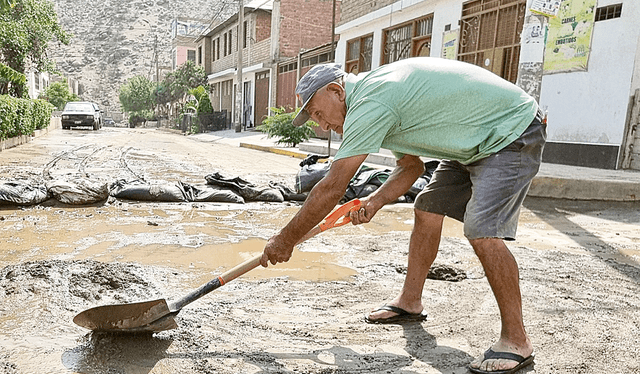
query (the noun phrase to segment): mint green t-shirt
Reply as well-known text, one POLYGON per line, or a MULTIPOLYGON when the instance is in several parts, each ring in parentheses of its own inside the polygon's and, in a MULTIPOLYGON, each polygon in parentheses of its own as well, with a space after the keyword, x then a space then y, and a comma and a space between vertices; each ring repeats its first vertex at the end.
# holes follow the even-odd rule
POLYGON ((345 84, 347 112, 343 129, 343 141, 334 159, 378 152, 380 148, 390 149, 398 159, 405 154, 460 161, 465 165, 493 154, 517 139, 534 119, 538 106, 534 99, 517 86, 480 67, 457 61, 426 57, 420 57, 398 61, 357 76, 350 74, 345 77, 345 84))

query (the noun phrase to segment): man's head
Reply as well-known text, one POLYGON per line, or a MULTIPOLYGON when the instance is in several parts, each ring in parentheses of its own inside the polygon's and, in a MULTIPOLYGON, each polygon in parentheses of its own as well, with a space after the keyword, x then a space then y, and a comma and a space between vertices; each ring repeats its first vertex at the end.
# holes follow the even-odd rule
POLYGON ((331 129, 342 134, 342 127, 344 123, 344 118, 346 114, 345 93, 342 83, 342 78, 346 73, 340 69, 340 64, 330 64, 319 64, 310 69, 301 79, 296 88, 296 93, 297 97, 303 104, 299 113, 294 119, 293 123, 296 127, 302 125, 310 118, 319 124, 324 130, 331 129))

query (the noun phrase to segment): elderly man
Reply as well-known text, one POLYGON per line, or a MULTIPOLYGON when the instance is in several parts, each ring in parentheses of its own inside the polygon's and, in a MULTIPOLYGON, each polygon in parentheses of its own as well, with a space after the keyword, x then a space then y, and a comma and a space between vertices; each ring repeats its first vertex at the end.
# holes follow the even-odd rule
POLYGON ((350 213, 354 224, 369 222, 379 209, 405 193, 425 170, 420 156, 442 159, 429 184, 417 197, 414 206, 415 224, 410 238, 407 273, 401 293, 384 306, 371 312, 365 319, 368 323, 398 323, 409 320, 424 320, 422 293, 428 271, 437 255, 444 215, 464 222, 464 233, 482 264, 499 307, 502 325, 500 337, 483 355, 469 365, 473 373, 512 373, 533 362, 533 347, 524 329, 518 265, 503 240, 514 240, 520 207, 533 177, 538 171, 546 133, 537 103, 520 88, 482 68, 461 62, 434 58, 412 58, 392 63, 358 75, 348 75, 335 64, 315 65, 298 83, 296 92, 303 105, 293 124, 301 125, 311 118, 325 130, 330 129, 343 135, 343 140, 327 175, 312 190, 301 210, 281 231, 267 242, 261 262, 262 266, 288 261, 297 241, 333 209, 343 195, 351 179, 369 154, 383 148, 392 150, 398 163, 386 183, 362 201, 362 210, 350 213))

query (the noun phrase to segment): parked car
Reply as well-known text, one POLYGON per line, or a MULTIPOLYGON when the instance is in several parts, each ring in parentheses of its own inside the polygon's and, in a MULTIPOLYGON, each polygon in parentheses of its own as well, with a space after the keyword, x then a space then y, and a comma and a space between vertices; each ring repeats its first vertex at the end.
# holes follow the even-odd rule
POLYGON ((72 127, 84 127, 88 126, 93 128, 93 130, 97 130, 101 128, 103 123, 102 114, 97 104, 89 102, 68 102, 65 107, 61 115, 62 129, 69 129, 72 127))
POLYGON ((109 126, 115 126, 115 121, 110 117, 105 117, 104 120, 104 125, 109 126))

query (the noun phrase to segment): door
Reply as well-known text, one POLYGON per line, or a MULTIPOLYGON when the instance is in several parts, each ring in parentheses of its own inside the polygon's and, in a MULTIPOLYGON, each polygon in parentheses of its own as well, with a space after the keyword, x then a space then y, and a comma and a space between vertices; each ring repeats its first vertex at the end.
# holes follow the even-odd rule
POLYGON ((473 0, 463 4, 458 60, 474 64, 489 70, 515 84, 517 78, 520 47, 520 33, 522 32, 526 7, 526 0, 473 0))
POLYGON ((261 125, 264 118, 268 116, 269 110, 269 71, 262 72, 256 73, 255 90, 255 112, 254 117, 256 127, 257 126, 261 125))

